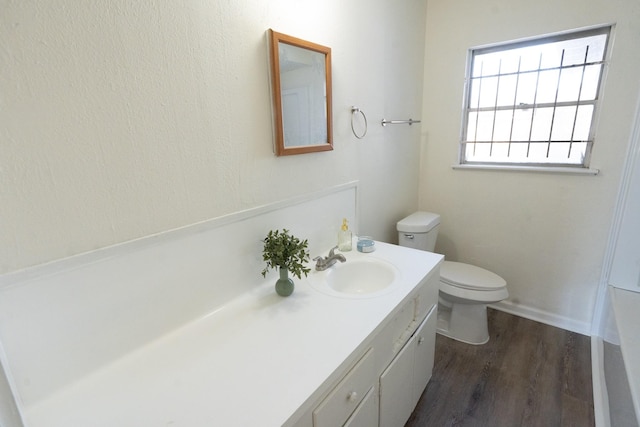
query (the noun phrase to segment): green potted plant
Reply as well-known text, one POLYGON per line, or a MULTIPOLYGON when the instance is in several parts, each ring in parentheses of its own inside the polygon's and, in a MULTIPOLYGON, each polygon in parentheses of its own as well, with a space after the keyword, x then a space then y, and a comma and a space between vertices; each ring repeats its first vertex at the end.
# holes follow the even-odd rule
POLYGON ((262 271, 262 276, 266 277, 267 272, 271 269, 278 269, 280 277, 276 283, 276 292, 282 296, 289 296, 293 292, 294 286, 293 280, 288 277, 289 271, 300 280, 303 273, 306 277, 311 270, 304 263, 309 262, 308 241, 300 239, 290 234, 288 229, 281 230, 271 230, 264 239, 263 259, 266 263, 266 267, 262 271))

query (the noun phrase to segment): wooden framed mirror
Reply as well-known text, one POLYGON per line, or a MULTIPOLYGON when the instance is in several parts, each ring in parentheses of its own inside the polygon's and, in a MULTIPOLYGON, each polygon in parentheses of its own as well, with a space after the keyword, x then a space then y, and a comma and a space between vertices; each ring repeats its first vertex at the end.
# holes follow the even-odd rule
POLYGON ((330 48, 270 30, 269 34, 270 68, 274 114, 274 128, 276 155, 281 156, 333 150, 332 132, 332 95, 331 72, 331 52, 330 48))

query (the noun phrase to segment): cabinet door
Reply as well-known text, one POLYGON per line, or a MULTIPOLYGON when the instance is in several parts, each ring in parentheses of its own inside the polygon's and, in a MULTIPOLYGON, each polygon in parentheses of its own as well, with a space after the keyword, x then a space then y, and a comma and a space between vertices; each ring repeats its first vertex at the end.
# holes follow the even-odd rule
POLYGON ((437 305, 434 305, 414 335, 415 339, 415 357, 414 382, 413 411, 425 388, 431 377, 434 363, 435 347, 435 341, 437 321, 437 305))
POLYGON ((414 393, 413 376, 415 353, 414 348, 415 334, 402 349, 383 373, 380 378, 380 427, 403 427, 413 410, 415 405, 413 397, 414 393))

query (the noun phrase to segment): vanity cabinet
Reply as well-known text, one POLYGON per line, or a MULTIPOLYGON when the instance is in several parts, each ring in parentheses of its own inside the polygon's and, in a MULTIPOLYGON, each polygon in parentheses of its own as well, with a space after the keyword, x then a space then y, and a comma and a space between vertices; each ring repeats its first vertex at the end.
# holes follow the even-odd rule
POLYGON ((412 412, 431 377, 434 360, 435 340, 435 333, 437 318, 437 310, 434 305, 427 316, 413 335, 385 370, 380 377, 380 414, 379 427, 385 427, 404 426, 412 412))
POLYGON ((437 313, 437 300, 439 281, 439 270, 437 267, 425 278, 408 299, 395 310, 394 314, 383 322, 368 342, 363 355, 343 377, 313 409, 310 417, 303 416, 295 425, 302 426, 325 427, 329 426, 368 427, 376 426, 385 427, 402 427, 410 416, 431 377, 434 359, 437 313))

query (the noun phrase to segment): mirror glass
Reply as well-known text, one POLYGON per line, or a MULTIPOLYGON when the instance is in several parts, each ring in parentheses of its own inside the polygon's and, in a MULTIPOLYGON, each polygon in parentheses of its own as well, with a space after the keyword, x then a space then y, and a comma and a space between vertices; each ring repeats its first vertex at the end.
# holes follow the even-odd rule
POLYGON ((270 30, 270 51, 272 90, 275 126, 275 141, 277 156, 332 150, 331 101, 331 49, 323 46, 270 30))

